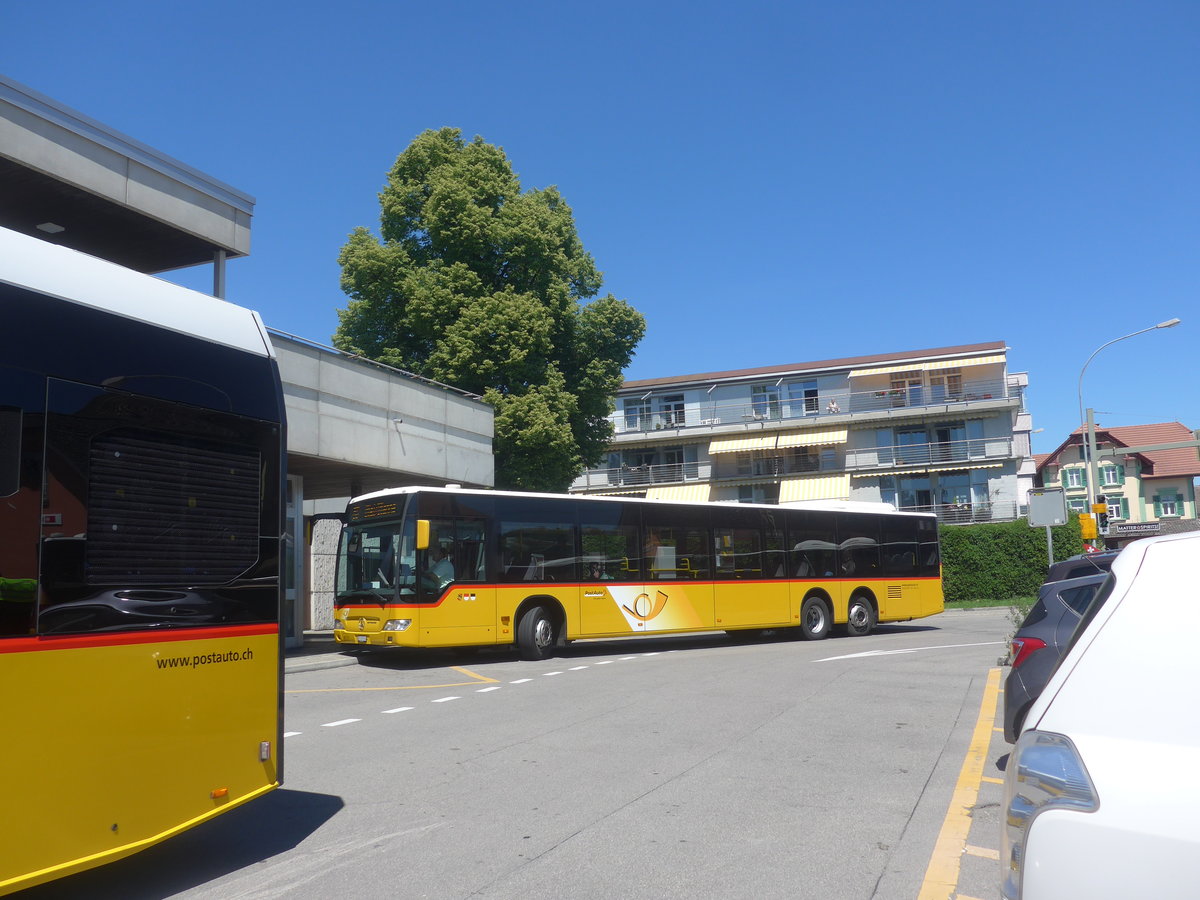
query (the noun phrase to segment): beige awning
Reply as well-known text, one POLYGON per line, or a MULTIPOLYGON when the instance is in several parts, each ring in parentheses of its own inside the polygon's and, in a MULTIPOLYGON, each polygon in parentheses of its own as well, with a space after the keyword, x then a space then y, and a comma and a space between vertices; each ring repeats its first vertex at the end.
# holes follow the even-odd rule
POLYGON ((783 479, 780 486, 779 503, 813 500, 848 500, 850 495, 849 488, 849 476, 845 474, 835 474, 783 479))
POLYGON ((992 355, 988 356, 962 359, 949 359, 918 363, 909 363, 875 368, 851 370, 848 374, 851 378, 911 371, 932 371, 950 368, 967 367, 991 364, 1004 363, 1007 358, 1003 355, 992 355))
POLYGON ((967 461, 934 466, 917 464, 900 468, 881 469, 857 472, 851 473, 851 477, 858 478, 875 477, 893 475, 920 475, 932 472, 975 469, 986 469, 1003 467, 1004 462, 983 462, 975 463, 967 461))
POLYGON ((970 469, 983 469, 1000 468, 1005 464, 1001 462, 958 462, 960 463, 938 465, 926 467, 928 471, 944 471, 970 469))
POLYGON ((828 429, 830 430, 812 431, 780 435, 776 445, 777 449, 782 449, 801 446, 817 446, 847 443, 847 429, 828 429))
POLYGON ((734 452, 742 452, 756 450, 768 450, 775 449, 776 435, 774 433, 767 435, 758 435, 747 437, 726 438, 713 440, 709 445, 708 452, 712 454, 734 452))
POLYGON ((646 499, 651 499, 696 502, 707 502, 710 498, 710 483, 705 482, 681 485, 659 486, 650 487, 646 494, 646 499))

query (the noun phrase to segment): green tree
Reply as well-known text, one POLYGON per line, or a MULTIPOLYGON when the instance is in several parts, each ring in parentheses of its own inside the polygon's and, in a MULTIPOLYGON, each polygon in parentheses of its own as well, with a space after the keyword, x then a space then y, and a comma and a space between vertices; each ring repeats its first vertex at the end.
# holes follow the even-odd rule
POLYGON ((465 143, 458 128, 424 132, 398 157, 382 193, 379 238, 365 228, 356 228, 339 255, 342 287, 350 298, 332 342, 338 347, 479 394, 495 408, 496 481, 500 488, 563 491, 582 468, 598 464, 612 437, 611 400, 646 326, 643 315, 610 294, 597 298, 603 277, 579 240, 571 210, 554 187, 523 192, 504 152, 477 137, 465 143))

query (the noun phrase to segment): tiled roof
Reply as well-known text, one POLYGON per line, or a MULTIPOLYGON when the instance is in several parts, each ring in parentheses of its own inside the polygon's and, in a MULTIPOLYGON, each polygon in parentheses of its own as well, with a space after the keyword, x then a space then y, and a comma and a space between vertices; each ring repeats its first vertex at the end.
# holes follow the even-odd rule
POLYGON ((879 363, 915 361, 973 354, 1002 352, 1007 349, 1003 340, 976 344, 881 354, 784 365, 626 381, 620 390, 673 386, 694 383, 704 383, 762 376, 776 376, 855 367, 879 363))
MULTIPOLYGON (((1193 431, 1177 421, 1152 424, 1106 428, 1101 426, 1096 426, 1097 443, 1131 447, 1194 440, 1193 431)), ((1142 473, 1143 478, 1151 477, 1156 478, 1200 475, 1200 456, 1195 448, 1151 451, 1136 454, 1146 461, 1147 467, 1142 473)), ((1035 456, 1039 472, 1047 463, 1056 462, 1059 455, 1067 446, 1080 444, 1087 430, 1082 426, 1071 433, 1070 437, 1051 454, 1035 456)))

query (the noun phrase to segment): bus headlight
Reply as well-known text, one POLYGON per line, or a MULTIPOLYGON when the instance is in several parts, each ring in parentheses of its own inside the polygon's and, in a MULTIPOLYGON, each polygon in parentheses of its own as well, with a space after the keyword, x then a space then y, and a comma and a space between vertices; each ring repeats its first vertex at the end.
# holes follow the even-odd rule
POLYGON ((397 619, 385 621, 382 631, 397 631, 402 632, 407 630, 412 623, 412 619, 397 619))
POLYGON ((1012 752, 1009 763, 1010 771, 1006 783, 1006 815, 1003 860, 1008 861, 1001 895, 1008 900, 1016 900, 1021 896, 1023 867, 1029 830, 1033 820, 1039 813, 1049 809, 1068 809, 1080 812, 1092 812, 1098 809, 1099 800, 1087 769, 1072 742, 1063 735, 1032 730, 1023 734, 1012 752))

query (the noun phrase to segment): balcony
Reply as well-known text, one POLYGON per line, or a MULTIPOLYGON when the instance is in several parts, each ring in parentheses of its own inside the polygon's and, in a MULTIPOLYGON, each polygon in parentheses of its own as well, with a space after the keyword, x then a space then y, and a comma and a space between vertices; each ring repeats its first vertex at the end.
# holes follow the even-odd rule
POLYGON ((987 502, 952 504, 938 504, 919 506, 900 506, 899 510, 913 512, 934 512, 940 523, 951 525, 963 525, 980 523, 1013 521, 1019 517, 1021 511, 1016 501, 991 501, 987 502))
POLYGON ((601 490, 626 487, 637 488, 652 485, 707 481, 711 479, 712 469, 711 463, 680 463, 617 467, 586 470, 579 475, 570 487, 571 491, 601 490))
MULTIPOLYGON (((928 407, 966 407, 972 404, 1019 397, 1016 388, 1011 392, 1004 379, 964 382, 961 387, 951 390, 941 386, 928 386, 880 390, 823 392, 819 398, 751 398, 723 401, 705 401, 680 408, 653 412, 649 405, 639 410, 621 409, 609 415, 616 435, 649 433, 657 431, 774 422, 796 424, 804 420, 825 421, 841 416, 868 413, 893 413, 898 410, 928 407)), ((647 398, 648 405, 654 398, 647 398)))
POLYGON ((946 467, 959 462, 966 466, 973 462, 1011 459, 1014 455, 1013 439, 1009 437, 995 437, 943 442, 851 449, 846 450, 846 470, 861 472, 866 469, 877 468, 895 469, 907 467, 926 468, 933 466, 946 467))
MULTIPOLYGON (((761 477, 776 477, 812 474, 823 471, 843 471, 844 467, 835 459, 826 459, 823 467, 821 458, 815 455, 807 456, 766 456, 743 459, 716 458, 713 463, 713 475, 714 481, 761 477)), ((729 457, 728 453, 720 457, 729 457)))

